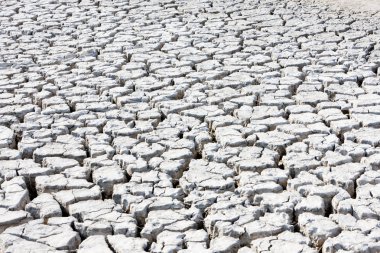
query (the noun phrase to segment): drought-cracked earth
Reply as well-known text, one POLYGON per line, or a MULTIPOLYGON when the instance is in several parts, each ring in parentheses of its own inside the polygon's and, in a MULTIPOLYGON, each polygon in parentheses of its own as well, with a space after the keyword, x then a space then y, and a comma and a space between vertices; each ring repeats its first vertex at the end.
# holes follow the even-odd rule
POLYGON ((380 251, 380 19, 379 13, 339 9, 307 0, 151 0, 1 0, 0 8, 0 253, 51 253, 55 252, 104 253, 170 252, 195 253, 375 253, 380 251))

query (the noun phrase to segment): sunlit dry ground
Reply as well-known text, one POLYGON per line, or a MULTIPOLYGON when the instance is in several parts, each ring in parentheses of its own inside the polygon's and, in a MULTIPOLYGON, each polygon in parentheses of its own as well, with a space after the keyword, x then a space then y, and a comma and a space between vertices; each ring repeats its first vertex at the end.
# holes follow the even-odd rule
POLYGON ((380 23, 373 10, 378 6, 373 0, 368 12, 356 13, 346 7, 342 9, 309 1, 274 0, 202 1, 184 0, 148 1, 73 0, 11 1, 2 0, 0 7, 0 252, 75 252, 84 253, 135 252, 316 253, 380 252, 380 23))

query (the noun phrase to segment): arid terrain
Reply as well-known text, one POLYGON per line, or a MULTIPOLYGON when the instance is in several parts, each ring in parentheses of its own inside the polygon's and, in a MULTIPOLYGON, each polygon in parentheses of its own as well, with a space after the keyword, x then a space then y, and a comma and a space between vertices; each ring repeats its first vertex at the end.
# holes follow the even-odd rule
POLYGON ((333 9, 336 8, 344 9, 356 12, 362 12, 368 14, 374 14, 380 12, 380 0, 310 0, 318 3, 322 3, 329 7, 333 9))
POLYGON ((375 253, 380 252, 380 7, 379 0, 362 1, 288 0, 155 0, 1 0, 0 8, 0 253, 144 253, 375 253))

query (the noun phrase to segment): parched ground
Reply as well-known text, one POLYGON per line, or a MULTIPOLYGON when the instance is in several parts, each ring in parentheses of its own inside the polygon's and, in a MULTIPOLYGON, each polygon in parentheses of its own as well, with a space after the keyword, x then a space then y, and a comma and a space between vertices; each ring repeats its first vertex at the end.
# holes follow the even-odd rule
POLYGON ((375 14, 380 12, 380 0, 310 0, 316 2, 321 2, 327 5, 331 8, 332 7, 343 9, 347 9, 351 11, 358 12, 366 12, 371 14, 375 14))
POLYGON ((359 1, 361 7, 371 3, 369 10, 323 5, 323 0, 164 0, 160 1, 110 0, 1 0, 0 8, 0 253, 43 253, 61 252, 96 253, 176 252, 185 253, 270 253, 375 253, 380 251, 380 19, 378 1, 359 1))

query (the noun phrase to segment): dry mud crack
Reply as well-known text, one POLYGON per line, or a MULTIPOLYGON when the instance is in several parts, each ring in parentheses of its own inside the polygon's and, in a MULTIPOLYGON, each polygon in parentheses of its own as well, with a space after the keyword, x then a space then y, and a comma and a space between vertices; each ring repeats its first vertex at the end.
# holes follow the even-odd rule
POLYGON ((370 10, 331 7, 322 1, 296 0, 198 0, 162 0, 158 1, 112 0, 2 0, 0 8, 0 252, 9 253, 77 252, 82 253, 176 252, 181 253, 346 253, 350 252, 371 253, 380 252, 380 19, 377 1, 367 1, 370 10))

